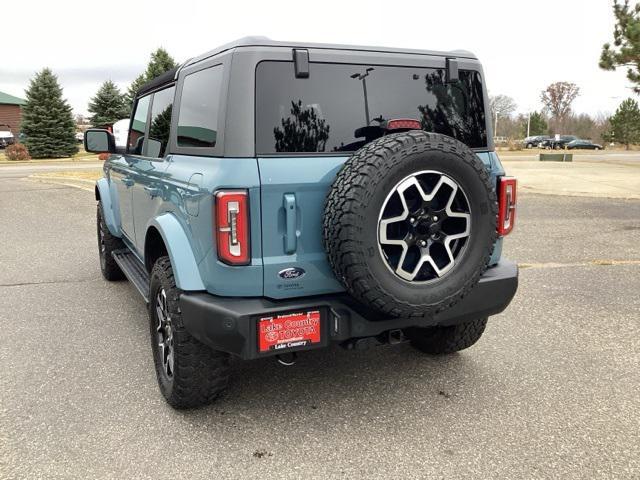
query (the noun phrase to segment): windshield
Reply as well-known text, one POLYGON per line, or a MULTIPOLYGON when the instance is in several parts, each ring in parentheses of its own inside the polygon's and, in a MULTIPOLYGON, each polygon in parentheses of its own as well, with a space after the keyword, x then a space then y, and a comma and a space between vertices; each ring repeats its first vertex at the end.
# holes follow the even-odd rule
POLYGON ((445 84, 445 70, 439 69, 339 64, 311 64, 309 78, 296 78, 292 62, 267 61, 259 63, 256 73, 256 151, 262 154, 285 152, 348 152, 356 150, 368 142, 385 134, 387 121, 394 119, 411 119, 419 122, 423 130, 444 134, 455 138, 473 148, 486 147, 487 141, 482 82, 479 72, 463 70, 459 72, 460 81, 453 83, 445 84))

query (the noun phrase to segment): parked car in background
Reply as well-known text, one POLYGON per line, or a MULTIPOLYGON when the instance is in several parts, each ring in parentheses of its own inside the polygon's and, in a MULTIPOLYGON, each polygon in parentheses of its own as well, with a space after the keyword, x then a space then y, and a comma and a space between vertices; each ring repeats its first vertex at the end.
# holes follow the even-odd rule
POLYGON ((591 140, 577 139, 567 143, 566 148, 569 149, 583 149, 600 150, 604 148, 602 145, 594 143, 591 140))
POLYGON ((539 135, 537 136, 531 136, 527 137, 523 140, 523 144, 526 148, 530 149, 531 148, 538 147, 543 141, 548 140, 552 138, 547 135, 539 135))
POLYGON ((552 149, 556 150, 566 148, 567 144, 572 141, 579 139, 573 135, 563 135, 558 138, 550 138, 543 141, 539 144, 540 148, 552 149))
POLYGON ((129 127, 130 119, 126 118, 115 122, 112 127, 112 132, 115 138, 116 147, 126 147, 129 131, 129 127))
POLYGON ((84 138, 84 133, 82 132, 76 132, 75 136, 75 140, 80 143, 81 142, 83 142, 84 138))
POLYGON ((11 130, 9 125, 5 124, 0 124, 0 148, 6 148, 7 146, 15 143, 15 138, 11 130))

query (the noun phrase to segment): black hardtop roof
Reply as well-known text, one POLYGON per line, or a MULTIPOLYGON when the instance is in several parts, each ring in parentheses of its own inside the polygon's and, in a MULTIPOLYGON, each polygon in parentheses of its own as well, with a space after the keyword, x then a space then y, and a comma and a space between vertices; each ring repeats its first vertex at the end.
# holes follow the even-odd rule
POLYGON ((263 36, 247 36, 220 46, 201 55, 188 60, 181 65, 170 70, 143 85, 137 92, 137 96, 141 96, 166 84, 172 83, 176 79, 180 69, 206 59, 233 49, 245 47, 273 47, 319 49, 354 51, 385 53, 393 53, 423 55, 449 57, 464 58, 476 60, 478 58, 472 53, 465 50, 442 51, 401 48, 394 48, 371 46, 362 46, 338 44, 280 41, 275 41, 263 36))
POLYGON ((162 74, 141 86, 136 95, 141 96, 148 92, 152 91, 159 87, 174 81, 179 70, 181 66, 178 66, 162 74))

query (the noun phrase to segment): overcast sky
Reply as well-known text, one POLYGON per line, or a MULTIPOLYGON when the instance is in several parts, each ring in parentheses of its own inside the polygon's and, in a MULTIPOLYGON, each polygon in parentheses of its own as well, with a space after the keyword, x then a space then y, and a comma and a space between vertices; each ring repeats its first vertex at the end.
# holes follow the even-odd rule
POLYGON ((237 38, 249 35, 264 35, 273 39, 404 47, 440 50, 463 49, 473 51, 482 61, 490 94, 505 94, 514 98, 521 112, 540 108, 540 91, 553 81, 573 81, 581 87, 581 95, 575 102, 575 111, 594 114, 601 112, 612 113, 621 101, 632 94, 623 71, 605 72, 597 66, 602 44, 612 40, 613 25, 612 0, 522 0, 374 1, 328 0, 309 2, 303 0, 285 1, 108 0, 104 2, 22 0, 13 6, 21 13, 14 19, 6 18, 1 27, 5 55, 0 65, 0 91, 23 97, 29 79, 36 71, 48 65, 58 76, 66 96, 76 113, 86 113, 88 101, 103 80, 111 79, 123 89, 144 69, 152 51, 162 45, 179 62, 237 38))

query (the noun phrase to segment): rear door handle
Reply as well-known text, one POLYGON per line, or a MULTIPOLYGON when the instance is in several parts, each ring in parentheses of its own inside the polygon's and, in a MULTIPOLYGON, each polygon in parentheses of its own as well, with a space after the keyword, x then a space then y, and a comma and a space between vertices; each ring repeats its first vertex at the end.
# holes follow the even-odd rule
POLYGON ((134 182, 133 178, 129 177, 124 177, 122 180, 123 184, 128 187, 129 187, 133 186, 135 182, 134 182))
POLYGON ((152 198, 160 196, 161 192, 159 188, 149 186, 145 186, 144 189, 152 198))
POLYGON ((284 248, 285 254, 294 254, 297 248, 297 234, 296 230, 297 216, 296 199, 294 194, 285 194, 283 198, 283 205, 285 212, 285 225, 284 248))

